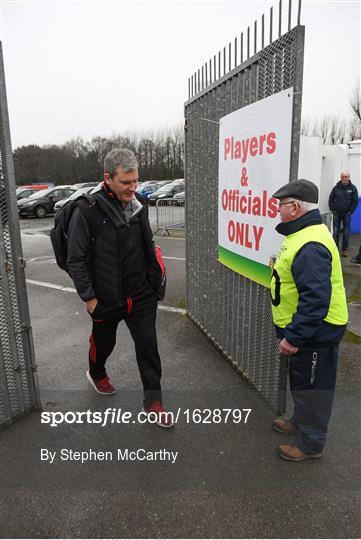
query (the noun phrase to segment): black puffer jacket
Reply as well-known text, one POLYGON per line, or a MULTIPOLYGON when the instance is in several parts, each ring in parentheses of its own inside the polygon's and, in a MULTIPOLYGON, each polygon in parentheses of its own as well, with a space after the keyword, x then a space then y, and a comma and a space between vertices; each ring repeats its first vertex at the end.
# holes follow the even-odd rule
POLYGON ((342 215, 346 215, 348 213, 353 213, 358 205, 358 194, 356 186, 349 181, 345 186, 340 180, 334 187, 331 192, 329 198, 329 207, 332 212, 342 215))
MULTIPOLYGON (((95 297, 104 302, 117 306, 121 304, 122 298, 122 239, 127 233, 128 226, 117 200, 111 199, 104 189, 93 195, 96 202, 86 213, 78 207, 73 212, 68 230, 67 241, 67 267, 81 300, 86 301, 95 297)), ((142 199, 137 197, 139 203, 136 217, 144 237, 144 244, 148 262, 147 277, 150 284, 156 291, 160 285, 162 272, 156 259, 149 220, 147 207, 141 203, 142 199)))

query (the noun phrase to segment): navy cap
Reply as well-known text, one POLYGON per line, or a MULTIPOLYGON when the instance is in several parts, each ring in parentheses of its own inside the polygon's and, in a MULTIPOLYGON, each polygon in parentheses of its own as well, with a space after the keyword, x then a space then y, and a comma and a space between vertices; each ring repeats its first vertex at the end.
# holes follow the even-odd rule
POLYGON ((318 187, 313 183, 307 180, 303 179, 299 179, 299 180, 288 183, 275 192, 272 196, 278 199, 293 197, 301 201, 312 203, 318 203, 318 193, 319 195, 318 187))

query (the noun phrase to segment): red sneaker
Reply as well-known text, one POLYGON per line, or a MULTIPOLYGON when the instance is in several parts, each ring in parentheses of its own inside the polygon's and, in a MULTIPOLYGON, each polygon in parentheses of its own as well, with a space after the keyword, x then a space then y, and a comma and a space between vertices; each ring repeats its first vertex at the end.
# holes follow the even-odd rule
POLYGON ((115 394, 115 389, 110 382, 108 377, 107 376, 102 379, 98 380, 93 379, 90 374, 88 369, 86 375, 87 378, 97 393, 105 395, 110 395, 115 394))
POLYGON ((172 412, 167 412, 160 401, 153 401, 150 406, 144 406, 144 412, 146 412, 150 419, 151 423, 155 423, 160 426, 165 428, 169 428, 175 426, 174 420, 174 416, 172 412))

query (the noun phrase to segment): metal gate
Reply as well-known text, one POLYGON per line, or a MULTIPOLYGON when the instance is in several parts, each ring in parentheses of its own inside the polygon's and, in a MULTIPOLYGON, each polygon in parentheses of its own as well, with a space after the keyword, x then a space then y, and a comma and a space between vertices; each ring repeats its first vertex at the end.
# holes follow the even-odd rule
POLYGON ((273 42, 273 7, 270 11, 268 30, 269 36, 268 45, 265 45, 265 15, 259 26, 256 20, 252 29, 248 27, 246 37, 242 34, 198 70, 188 81, 189 98, 185 105, 186 183, 186 216, 187 230, 186 253, 187 283, 187 313, 194 322, 245 377, 252 383, 274 411, 283 412, 285 407, 286 367, 285 359, 280 359, 271 316, 271 305, 268 289, 230 270, 217 262, 218 252, 218 165, 219 121, 221 117, 249 104, 291 87, 294 91, 290 176, 290 180, 297 180, 301 113, 304 40, 304 27, 300 25, 300 0, 298 6, 297 25, 291 29, 291 0, 288 5, 288 30, 282 36, 282 3, 280 0, 278 15, 278 38, 273 42), (256 50, 260 42, 261 50, 256 50))
POLYGON ((24 272, 25 265, 22 252, 18 214, 16 201, 15 182, 7 106, 2 48, 0 42, 0 428, 39 405, 40 404, 35 377, 35 366, 32 333, 30 323, 24 272))

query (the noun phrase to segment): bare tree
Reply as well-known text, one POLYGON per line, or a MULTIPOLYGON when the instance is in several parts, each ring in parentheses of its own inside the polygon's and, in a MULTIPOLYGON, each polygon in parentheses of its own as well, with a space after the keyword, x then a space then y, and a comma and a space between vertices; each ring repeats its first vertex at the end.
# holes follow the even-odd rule
POLYGON ((358 80, 353 90, 350 100, 350 105, 352 109, 353 114, 359 121, 361 124, 361 96, 360 85, 360 81, 358 80))
POLYGON ((361 139, 361 123, 358 118, 355 115, 349 122, 348 128, 349 132, 349 141, 353 141, 359 139, 361 139))
POLYGON ((301 135, 310 136, 311 130, 311 121, 309 117, 306 117, 302 119, 301 126, 301 135))
POLYGON ((328 143, 330 128, 330 118, 326 115, 325 115, 320 119, 318 121, 316 125, 315 123, 315 127, 314 131, 317 136, 321 137, 324 144, 328 143))
POLYGON ((105 155, 112 149, 116 147, 127 147, 134 151, 138 160, 141 180, 156 179, 172 179, 184 176, 184 134, 180 127, 172 128, 168 127, 164 129, 128 132, 123 135, 113 133, 110 138, 95 136, 89 141, 85 141, 80 137, 74 138, 62 145, 50 145, 41 147, 33 145, 26 146, 15 149, 14 154, 16 177, 18 184, 29 183, 35 181, 51 181, 57 184, 65 184, 83 181, 100 180, 103 176, 103 166, 105 155))
POLYGON ((309 118, 305 118, 302 123, 301 130, 301 135, 321 137, 324 144, 339 144, 347 142, 348 136, 348 122, 345 118, 341 118, 334 115, 325 115, 321 118, 315 118, 313 121, 309 118))

